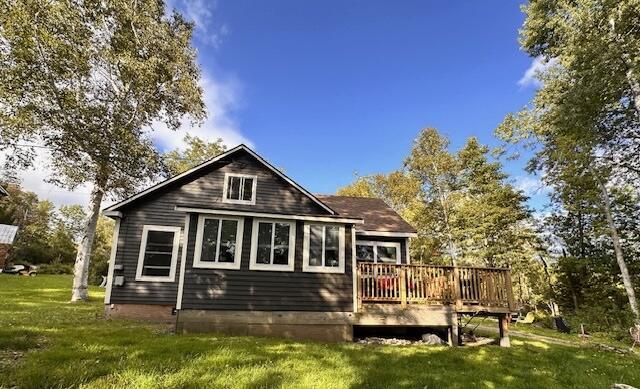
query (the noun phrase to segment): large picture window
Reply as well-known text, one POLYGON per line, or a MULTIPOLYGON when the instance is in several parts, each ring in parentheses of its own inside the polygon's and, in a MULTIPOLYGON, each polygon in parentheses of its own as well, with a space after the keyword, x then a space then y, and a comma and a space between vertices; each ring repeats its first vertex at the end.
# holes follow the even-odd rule
POLYGON ((237 218, 200 215, 198 222, 194 262, 194 267, 207 268, 239 269, 241 261, 241 251, 244 222, 244 218, 237 218))
POLYGON ((144 281, 173 282, 175 278, 176 265, 180 239, 180 227, 145 225, 143 229, 137 269, 136 272, 136 281, 144 281))
POLYGON ((345 266, 344 245, 345 247, 345 229, 343 225, 325 224, 305 224, 304 229, 303 266, 303 271, 314 272, 343 273, 345 266))
POLYGON ((254 219, 252 231, 252 239, 250 265, 250 269, 257 270, 294 271, 295 246, 295 222, 270 220, 266 219, 254 219))
POLYGON ((400 254, 401 246, 399 242, 364 241, 356 241, 356 259, 359 261, 365 261, 377 263, 386 263, 401 264, 401 258, 400 254))
POLYGON ((238 204, 247 204, 254 205, 255 203, 257 184, 257 176, 253 175, 238 174, 226 173, 223 192, 223 202, 238 204))

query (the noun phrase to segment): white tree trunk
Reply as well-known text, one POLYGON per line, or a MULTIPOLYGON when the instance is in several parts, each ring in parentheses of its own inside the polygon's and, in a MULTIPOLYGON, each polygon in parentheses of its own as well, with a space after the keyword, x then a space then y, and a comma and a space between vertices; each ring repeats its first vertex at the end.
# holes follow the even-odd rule
POLYGON ((628 297, 630 308, 634 317, 634 321, 636 324, 640 324, 640 312, 634 289, 626 263, 624 259, 619 237, 611 212, 611 204, 607 188, 597 177, 595 177, 598 185, 600 188, 604 207, 603 208, 609 228, 613 244, 616 260, 621 272, 622 279, 625 290, 628 297))
POLYGON ((80 243, 78 249, 74 267, 74 275, 71 302, 81 301, 88 301, 88 277, 91 253, 95 234, 98 220, 100 213, 101 202, 103 197, 103 190, 95 183, 91 195, 91 200, 90 211, 87 220, 86 226, 80 243))

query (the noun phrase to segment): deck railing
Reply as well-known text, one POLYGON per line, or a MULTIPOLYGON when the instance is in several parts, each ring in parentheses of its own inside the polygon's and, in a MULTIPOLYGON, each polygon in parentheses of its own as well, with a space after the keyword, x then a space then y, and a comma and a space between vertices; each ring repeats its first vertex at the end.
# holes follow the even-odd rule
POLYGON ((399 303, 403 306, 409 304, 454 305, 459 309, 470 308, 478 309, 487 308, 514 309, 510 272, 507 268, 487 268, 460 266, 414 265, 406 265, 360 262, 357 268, 358 303, 399 303))

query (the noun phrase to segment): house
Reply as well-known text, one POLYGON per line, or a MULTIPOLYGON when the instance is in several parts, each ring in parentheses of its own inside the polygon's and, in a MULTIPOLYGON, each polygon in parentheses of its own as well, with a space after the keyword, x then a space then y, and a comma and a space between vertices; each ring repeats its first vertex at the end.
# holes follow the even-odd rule
POLYGON ((127 317, 175 323, 176 330, 182 332, 211 331, 330 340, 351 340, 355 328, 362 326, 438 326, 449 330, 452 343, 458 341, 458 314, 467 312, 501 316, 506 340, 505 322, 512 305, 508 270, 463 268, 411 264, 409 245, 417 231, 380 199, 314 195, 292 180, 248 147, 240 145, 190 170, 158 184, 106 209, 104 214, 116 220, 105 299, 106 315, 110 317, 127 317))

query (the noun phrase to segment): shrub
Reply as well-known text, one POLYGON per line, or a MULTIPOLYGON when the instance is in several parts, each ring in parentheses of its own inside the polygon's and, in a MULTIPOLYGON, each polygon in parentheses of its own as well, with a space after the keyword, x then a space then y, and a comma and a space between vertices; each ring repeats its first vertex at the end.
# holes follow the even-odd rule
POLYGON ((68 264, 56 262, 48 264, 43 264, 38 266, 38 272, 42 274, 73 274, 73 264, 68 264))

